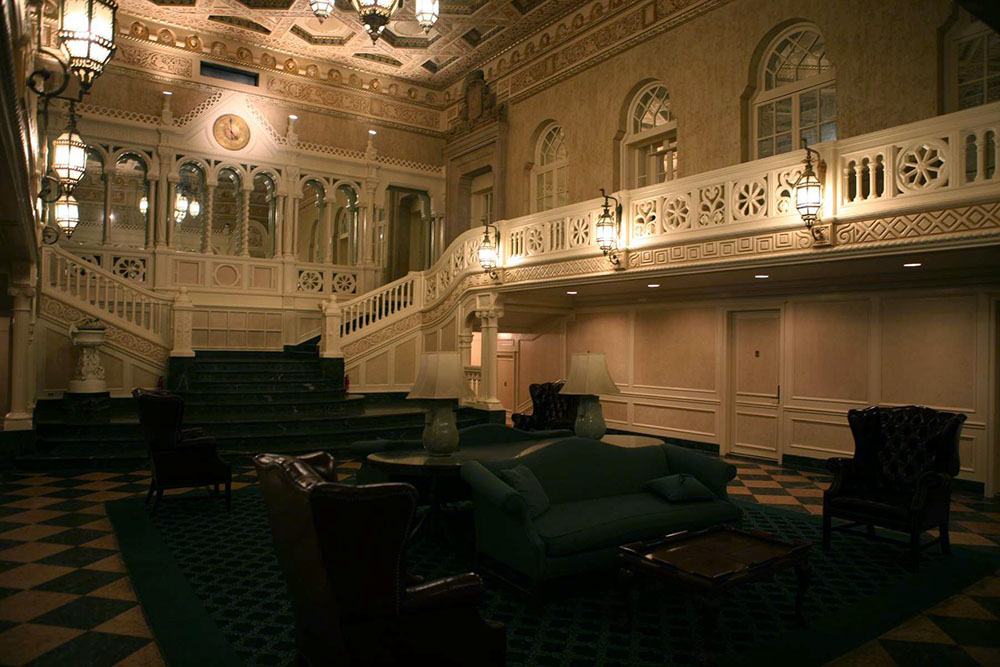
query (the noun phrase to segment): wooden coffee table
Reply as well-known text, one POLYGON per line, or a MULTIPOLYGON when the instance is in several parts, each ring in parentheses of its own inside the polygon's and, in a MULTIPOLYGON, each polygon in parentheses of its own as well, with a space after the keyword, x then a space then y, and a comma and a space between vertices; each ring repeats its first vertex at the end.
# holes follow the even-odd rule
POLYGON ((633 602, 632 590, 634 581, 642 577, 652 577, 698 595, 704 612, 705 662, 714 663, 714 636, 724 596, 728 590, 741 585, 770 579, 782 568, 793 567, 798 579, 795 610, 799 622, 805 624, 802 603, 810 578, 808 560, 811 544, 806 542, 784 542, 763 531, 748 532, 729 526, 719 526, 695 532, 685 531, 651 541, 630 543, 620 547, 619 555, 625 576, 626 622, 631 623, 633 602))

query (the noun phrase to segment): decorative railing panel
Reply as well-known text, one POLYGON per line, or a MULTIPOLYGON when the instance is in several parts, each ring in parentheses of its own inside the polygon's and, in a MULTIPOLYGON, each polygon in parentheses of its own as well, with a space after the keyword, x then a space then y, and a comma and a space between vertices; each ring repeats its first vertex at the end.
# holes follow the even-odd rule
POLYGON ((42 285, 46 292, 57 296, 64 301, 119 327, 166 345, 171 335, 171 300, 129 283, 122 276, 104 269, 92 262, 56 248, 43 248, 42 275, 42 285))
POLYGON ((297 263, 296 268, 296 282, 295 291, 301 293, 324 294, 338 294, 353 295, 358 293, 359 286, 358 273, 355 267, 297 263))
POLYGON ((419 275, 410 274, 402 278, 370 292, 356 299, 343 303, 341 307, 342 313, 341 339, 349 339, 370 331, 375 326, 397 318, 402 315, 419 309, 423 302, 419 298, 419 275))
POLYGON ((474 399, 479 397, 482 377, 481 366, 466 366, 464 370, 466 379, 468 383, 474 399))

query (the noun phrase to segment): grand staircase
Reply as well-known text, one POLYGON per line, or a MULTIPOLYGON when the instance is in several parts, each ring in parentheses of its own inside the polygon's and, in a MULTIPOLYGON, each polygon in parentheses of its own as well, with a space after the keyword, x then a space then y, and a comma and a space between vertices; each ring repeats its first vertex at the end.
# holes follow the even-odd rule
MULTIPOLYGON (((166 384, 185 397, 185 428, 200 427, 217 440, 221 455, 231 460, 246 462, 256 452, 302 452, 322 449, 337 454, 353 441, 377 438, 420 438, 424 421, 423 404, 405 400, 400 394, 360 396, 345 392, 342 368, 333 373, 321 363, 315 345, 291 347, 279 352, 200 351, 181 367, 172 367, 166 384)), ((133 399, 113 399, 110 413, 91 415, 67 412, 61 399, 40 401, 35 412, 36 440, 34 450, 20 454, 14 463, 22 469, 39 469, 144 465, 147 457, 133 399)), ((487 421, 486 412, 461 407, 458 412, 459 428, 487 421)))

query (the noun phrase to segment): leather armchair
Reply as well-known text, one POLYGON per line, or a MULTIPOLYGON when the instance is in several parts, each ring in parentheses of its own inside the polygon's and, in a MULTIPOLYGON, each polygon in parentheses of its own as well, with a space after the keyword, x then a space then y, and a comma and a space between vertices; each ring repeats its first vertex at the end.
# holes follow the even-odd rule
POLYGON ((403 569, 404 550, 416 507, 416 491, 407 484, 348 485, 336 483, 333 458, 322 452, 298 458, 272 454, 257 455, 254 460, 271 527, 276 554, 287 584, 295 620, 299 664, 364 666, 413 664, 460 665, 504 665, 506 632, 502 625, 483 621, 476 608, 484 590, 481 579, 471 572, 426 582, 416 577, 407 577, 403 569))
POLYGON ((830 548, 833 517, 852 522, 835 529, 846 529, 865 524, 869 536, 874 536, 875 525, 908 533, 911 558, 916 561, 921 550, 939 542, 943 553, 951 552, 948 529, 952 480, 959 470, 959 437, 966 415, 916 406, 875 407, 848 411, 848 420, 855 442, 855 456, 851 458, 833 458, 828 461, 828 467, 834 475, 831 485, 824 493, 823 532, 824 548, 830 548), (920 533, 932 528, 939 529, 939 537, 921 546, 920 533))
POLYGON ((554 429, 574 429, 580 397, 573 395, 565 395, 558 393, 564 385, 564 381, 530 384, 529 391, 532 401, 532 414, 516 413, 512 415, 513 427, 523 430, 530 431, 554 429))
POLYGON ((137 402, 141 427, 151 460, 152 471, 150 487, 146 497, 147 505, 155 492, 156 497, 152 510, 153 514, 158 507, 165 489, 205 486, 213 486, 214 494, 218 495, 220 485, 224 485, 227 511, 230 506, 231 466, 218 456, 214 439, 205 435, 201 428, 183 429, 183 400, 181 396, 166 392, 152 392, 135 388, 133 395, 137 402))

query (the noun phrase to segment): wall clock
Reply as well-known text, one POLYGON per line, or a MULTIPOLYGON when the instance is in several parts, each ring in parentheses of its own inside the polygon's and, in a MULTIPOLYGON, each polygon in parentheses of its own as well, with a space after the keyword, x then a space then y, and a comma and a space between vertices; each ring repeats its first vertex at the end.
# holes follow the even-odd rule
POLYGON ((213 133, 216 140, 222 147, 233 151, 242 149, 248 144, 250 137, 250 130, 245 120, 234 114, 224 114, 215 121, 213 128, 213 133))

